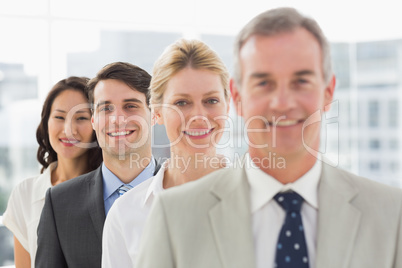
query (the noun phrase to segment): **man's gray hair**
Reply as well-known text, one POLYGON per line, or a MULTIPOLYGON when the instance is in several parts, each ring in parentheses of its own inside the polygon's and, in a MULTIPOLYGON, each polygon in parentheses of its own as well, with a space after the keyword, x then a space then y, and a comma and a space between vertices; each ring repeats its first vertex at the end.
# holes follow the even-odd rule
POLYGON ((313 35, 320 45, 322 52, 322 62, 324 79, 327 84, 332 76, 332 69, 331 62, 330 47, 328 42, 317 22, 311 18, 302 15, 295 8, 278 8, 270 10, 264 12, 252 19, 240 32, 237 36, 234 47, 234 79, 239 88, 241 84, 241 75, 240 50, 249 37, 254 35, 271 36, 281 33, 291 32, 298 28, 304 28, 313 35))

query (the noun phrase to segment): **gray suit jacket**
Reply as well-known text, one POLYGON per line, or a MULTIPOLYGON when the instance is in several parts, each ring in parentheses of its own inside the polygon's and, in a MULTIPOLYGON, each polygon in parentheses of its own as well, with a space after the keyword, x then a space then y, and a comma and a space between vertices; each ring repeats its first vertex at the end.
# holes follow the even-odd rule
POLYGON ((56 268, 69 267, 80 268, 101 267, 102 241, 102 234, 105 217, 105 213, 103 197, 103 183, 101 171, 101 166, 99 168, 91 172, 60 184, 48 189, 38 229, 38 248, 36 256, 35 267, 42 268, 40 267, 56 268))
MULTIPOLYGON (((252 268, 256 266, 251 221, 249 185, 244 168, 235 169, 224 169, 210 174, 202 179, 171 189, 160 194, 152 210, 143 234, 139 257, 136 268, 198 268, 252 268)), ((319 200, 316 268, 402 268, 402 190, 383 185, 354 175, 342 170, 323 164, 319 187, 319 200)))

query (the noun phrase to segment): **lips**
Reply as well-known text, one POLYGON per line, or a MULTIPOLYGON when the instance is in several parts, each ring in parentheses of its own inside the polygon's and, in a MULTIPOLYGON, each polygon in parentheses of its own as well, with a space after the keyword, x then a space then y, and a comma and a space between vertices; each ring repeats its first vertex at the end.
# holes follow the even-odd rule
POLYGON ((205 138, 210 135, 214 128, 210 128, 212 129, 191 129, 183 131, 183 133, 189 137, 189 138, 194 139, 201 139, 205 138))
POLYGON ((287 127, 296 125, 300 123, 304 122, 304 119, 299 120, 291 119, 288 119, 284 120, 280 120, 273 122, 269 122, 266 124, 270 126, 281 127, 287 127))
POLYGON ((60 139, 59 139, 62 143, 64 145, 68 147, 74 146, 74 145, 79 143, 81 141, 77 140, 73 139, 75 140, 73 140, 62 138, 60 139))
POLYGON ((185 134, 191 136, 196 136, 194 137, 206 135, 210 133, 213 129, 208 129, 206 130, 188 130, 184 131, 185 134))
POLYGON ((107 135, 111 137, 122 137, 127 136, 135 132, 133 131, 135 130, 128 130, 126 131, 122 131, 112 132, 108 132, 107 135))

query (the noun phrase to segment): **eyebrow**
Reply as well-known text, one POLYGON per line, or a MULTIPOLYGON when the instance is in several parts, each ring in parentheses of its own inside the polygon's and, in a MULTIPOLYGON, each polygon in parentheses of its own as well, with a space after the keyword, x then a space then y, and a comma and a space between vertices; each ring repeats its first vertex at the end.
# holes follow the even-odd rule
POLYGON ((132 98, 130 99, 125 99, 124 98, 123 103, 130 102, 134 102, 142 104, 144 103, 140 100, 136 98, 132 98))
MULTIPOLYGON (((121 102, 125 103, 129 102, 133 102, 141 104, 142 104, 144 103, 140 100, 136 98, 131 98, 129 99, 125 99, 121 102)), ((102 105, 112 104, 112 102, 110 101, 101 101, 96 104, 96 107, 98 107, 102 105)))
POLYGON ((112 102, 108 101, 101 101, 97 103, 96 106, 97 107, 101 106, 102 105, 110 104, 112 102))
MULTIPOLYGON (((262 78, 268 78, 274 76, 270 73, 252 73, 251 76, 251 78, 259 79, 262 78)), ((312 75, 314 75, 314 72, 310 70, 302 70, 294 73, 295 76, 312 75)))
POLYGON ((315 74, 314 71, 308 70, 302 70, 295 73, 296 76, 310 75, 314 75, 315 74))
MULTIPOLYGON (((54 112, 68 113, 66 111, 59 109, 55 109, 54 112)), ((79 110, 74 113, 91 113, 89 111, 85 111, 79 110)))
POLYGON ((273 75, 269 73, 252 73, 251 76, 251 78, 253 78, 257 79, 270 77, 273 75))
MULTIPOLYGON (((217 90, 213 90, 211 91, 210 91, 202 95, 205 96, 211 95, 221 92, 217 90)), ((190 94, 180 93, 173 95, 176 96, 188 97, 191 96, 190 94)))

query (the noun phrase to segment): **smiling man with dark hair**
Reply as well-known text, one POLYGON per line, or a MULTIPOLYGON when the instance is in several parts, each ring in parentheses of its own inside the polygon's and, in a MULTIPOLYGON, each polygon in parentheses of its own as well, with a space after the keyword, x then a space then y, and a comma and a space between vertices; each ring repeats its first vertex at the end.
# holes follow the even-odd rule
POLYGON ((104 161, 100 167, 96 170, 49 189, 46 195, 45 204, 38 229, 38 249, 36 257, 35 267, 59 268, 64 267, 101 267, 102 241, 103 226, 107 213, 116 199, 130 189, 154 175, 159 168, 151 152, 150 114, 148 89, 151 77, 147 72, 138 67, 128 63, 117 62, 105 66, 88 85, 88 95, 93 107, 93 115, 91 121, 101 148, 104 161), (133 163, 133 153, 139 163, 133 163))

